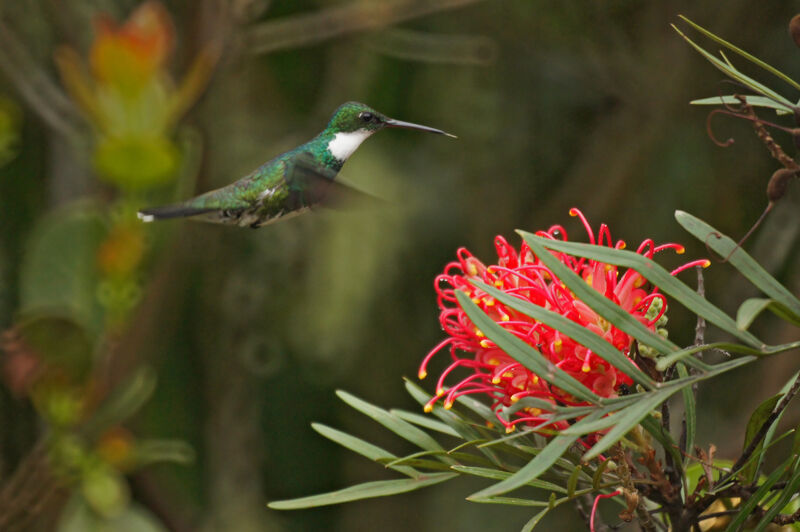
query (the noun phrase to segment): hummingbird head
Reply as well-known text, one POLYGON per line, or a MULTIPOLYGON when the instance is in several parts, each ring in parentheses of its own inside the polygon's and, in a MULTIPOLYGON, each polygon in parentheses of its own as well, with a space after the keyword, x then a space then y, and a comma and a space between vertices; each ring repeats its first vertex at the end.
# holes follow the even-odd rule
POLYGON ((452 137, 456 137, 441 130, 422 125, 392 119, 364 104, 357 102, 348 102, 343 104, 335 111, 328 124, 326 130, 334 133, 334 137, 328 145, 328 149, 335 158, 343 162, 347 159, 364 140, 376 132, 384 128, 399 128, 412 129, 445 135, 452 137))

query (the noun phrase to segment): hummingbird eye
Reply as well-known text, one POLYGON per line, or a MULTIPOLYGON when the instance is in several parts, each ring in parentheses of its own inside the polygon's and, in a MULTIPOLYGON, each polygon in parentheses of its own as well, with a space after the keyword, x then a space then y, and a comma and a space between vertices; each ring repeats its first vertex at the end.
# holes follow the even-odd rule
POLYGON ((364 122, 367 123, 373 121, 374 117, 373 113, 369 112, 363 112, 359 114, 359 118, 364 122))

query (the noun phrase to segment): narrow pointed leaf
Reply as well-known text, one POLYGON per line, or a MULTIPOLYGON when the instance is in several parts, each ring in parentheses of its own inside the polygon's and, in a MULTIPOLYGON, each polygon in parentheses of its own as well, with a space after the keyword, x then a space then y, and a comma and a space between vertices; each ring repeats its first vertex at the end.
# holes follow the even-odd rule
POLYGON ((780 318, 791 323, 796 326, 800 327, 800 317, 793 314, 790 310, 773 299, 763 298, 750 298, 743 302, 738 309, 736 321, 740 329, 747 330, 758 315, 765 310, 769 310, 774 314, 780 318))
POLYGON ((497 301, 555 329, 589 349, 616 368, 632 378, 637 383, 651 389, 655 386, 655 382, 641 370, 626 356, 611 344, 600 336, 592 332, 587 328, 557 313, 508 294, 484 283, 472 281, 472 284, 494 297, 497 301))
MULTIPOLYGON (((447 425, 455 432, 464 439, 468 441, 476 440, 480 438, 481 434, 463 418, 451 410, 447 410, 437 404, 435 405, 432 413, 447 425)), ((405 385, 410 395, 421 404, 426 404, 431 397, 420 387, 407 379, 405 385)), ((490 460, 497 465, 501 465, 502 461, 497 455, 494 450, 480 448, 481 452, 490 460)))
MULTIPOLYGON (((321 435, 342 446, 358 454, 376 462, 382 459, 393 459, 398 458, 394 454, 366 441, 320 423, 312 423, 312 428, 321 435)), ((396 466, 390 468, 414 478, 417 478, 422 474, 411 467, 396 466)))
MULTIPOLYGON (((785 408, 779 414, 774 422, 767 432, 762 443, 762 446, 765 451, 771 447, 772 441, 776 431, 786 410, 785 408)), ((779 395, 783 395, 787 394, 800 374, 800 372, 796 372, 784 385, 779 392, 779 395)), ((759 454, 753 479, 758 478, 762 464, 763 465, 765 456, 764 452, 759 454)))
POLYGON ((457 290, 456 294, 459 304, 476 327, 480 330, 503 351, 535 374, 568 393, 584 401, 598 403, 600 398, 578 380, 554 365, 532 347, 503 328, 483 312, 464 292, 457 290))
POLYGON ((772 486, 777 483, 784 474, 787 468, 791 463, 792 459, 789 459, 775 469, 752 496, 748 498, 734 518, 730 523, 724 532, 735 532, 740 530, 745 521, 752 517, 752 513, 756 507, 764 497, 770 495, 772 486))
POLYGON ((414 478, 378 481, 369 482, 332 492, 289 500, 275 501, 268 504, 270 508, 280 510, 295 510, 344 503, 369 498, 388 496, 413 491, 449 480, 458 476, 458 473, 435 473, 414 478))
POLYGON ((530 532, 534 530, 534 529, 550 510, 549 506, 538 513, 525 524, 521 530, 521 532, 530 532))
MULTIPOLYGON (((455 471, 466 474, 483 478, 487 478, 495 480, 505 480, 513 474, 509 472, 479 467, 455 465, 450 467, 455 471)), ((558 493, 567 494, 567 490, 560 486, 551 482, 535 479, 527 483, 529 486, 558 493)))
POLYGON ((366 402, 342 390, 338 390, 336 393, 343 401, 357 410, 368 416, 396 434, 425 450, 442 450, 442 447, 429 435, 420 429, 383 409, 366 402))
POLYGON ((793 471, 790 479, 778 498, 765 513, 753 532, 761 532, 767 529, 772 524, 772 520, 789 502, 797 493, 800 489, 800 468, 797 463, 800 458, 795 458, 794 462, 791 464, 793 471))
MULTIPOLYGON (((750 333, 738 329, 734 320, 721 310, 678 279, 654 261, 634 252, 581 243, 559 241, 524 233, 525 240, 530 244, 537 243, 537 249, 546 248, 588 258, 601 262, 634 269, 670 297, 731 335, 756 348, 762 348, 765 344, 750 333)), ((578 275, 562 265, 571 275, 572 284, 553 271, 572 291, 575 278, 580 279, 578 275)), ((552 269, 549 262, 561 263, 549 253, 547 257, 536 255, 552 269)), ((621 309, 615 305, 618 310, 607 315, 601 311, 600 314, 616 325, 613 319, 621 309)), ((582 284, 603 299, 609 301, 583 282, 582 284)), ((590 301, 584 300, 587 305, 591 306, 590 301)), ((648 345, 653 345, 645 340, 641 340, 648 345)))
MULTIPOLYGON (((510 477, 496 484, 474 494, 470 497, 484 498, 503 494, 520 487, 535 479, 550 468, 569 448, 579 437, 572 435, 558 435, 551 440, 546 447, 524 466, 510 477)), ((597 415, 593 414, 586 417, 590 420, 596 419, 597 415)))
POLYGON ((710 39, 725 47, 770 73, 797 89, 800 90, 800 84, 787 75, 773 67, 765 62, 732 44, 699 25, 683 15, 679 15, 680 18, 689 24, 695 29, 710 39))
MULTIPOLYGON (((743 450, 747 448, 764 423, 768 418, 780 400, 785 395, 784 391, 765 400, 753 411, 747 424, 745 438, 743 444, 743 450)), ((751 461, 747 466, 741 469, 747 483, 753 482, 759 465, 763 459, 761 455, 759 459, 751 461)), ((764 444, 763 440, 752 454, 756 455, 760 455, 764 444)))
MULTIPOLYGON (((784 104, 763 96, 743 95, 747 103, 754 107, 760 107, 774 109, 780 114, 785 114, 793 112, 791 108, 784 104)), ((716 96, 698 99, 690 101, 690 105, 737 105, 741 104, 740 100, 733 95, 726 95, 724 96, 716 96)))
POLYGON ((699 361, 691 356, 696 353, 712 350, 718 350, 724 352, 730 352, 748 355, 755 355, 748 359, 753 360, 757 357, 768 353, 779 352, 773 348, 769 348, 765 351, 760 350, 738 344, 727 342, 718 342, 714 343, 694 346, 679 350, 658 359, 656 367, 659 371, 663 371, 676 362, 681 361, 687 365, 698 367, 704 372, 709 372, 718 366, 713 366, 703 363, 698 364, 699 361))
MULTIPOLYGON (((765 294, 785 307, 796 316, 800 316, 800 300, 772 276, 746 252, 742 248, 738 248, 730 257, 728 262, 733 266, 765 294)), ((738 246, 734 241, 703 221, 683 211, 677 210, 674 216, 680 225, 722 257, 726 257, 738 246)))
POLYGON ((634 427, 654 409, 678 390, 674 389, 668 389, 655 392, 651 392, 651 397, 643 400, 638 404, 627 408, 617 414, 616 425, 610 430, 588 451, 583 455, 582 460, 587 461, 599 455, 618 441, 634 427))
POLYGON ((664 450, 672 455, 673 462, 678 465, 682 464, 683 457, 679 451, 678 446, 669 433, 664 430, 660 422, 651 416, 647 416, 639 424, 656 439, 662 446, 664 450))
POLYGON ((775 99, 788 106, 792 106, 791 102, 776 92, 750 77, 744 74, 737 69, 708 52, 689 38, 674 25, 672 27, 683 39, 702 55, 714 66, 731 78, 739 82, 748 87, 755 92, 775 99))
POLYGON ((422 427, 455 437, 459 437, 459 434, 449 426, 443 423, 430 418, 430 416, 426 416, 398 409, 392 409, 388 412, 406 421, 422 427))

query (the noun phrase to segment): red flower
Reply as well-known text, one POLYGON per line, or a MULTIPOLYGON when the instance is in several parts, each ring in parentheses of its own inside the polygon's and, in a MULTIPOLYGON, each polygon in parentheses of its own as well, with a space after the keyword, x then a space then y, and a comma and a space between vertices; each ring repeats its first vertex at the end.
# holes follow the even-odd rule
MULTIPOLYGON (((457 304, 455 290, 461 290, 493 320, 536 349, 551 362, 603 397, 615 397, 622 385, 633 384, 630 377, 570 338, 550 327, 504 305, 482 290, 469 283, 473 280, 480 280, 516 297, 558 313, 598 334, 629 357, 633 339, 598 315, 566 288, 523 242, 519 252, 500 235, 495 240, 498 262, 488 267, 463 247, 457 251, 458 260, 447 265, 435 281, 442 328, 449 335, 424 358, 419 371, 421 380, 427 375, 426 367, 434 354, 448 346, 453 361, 438 378, 436 394, 424 408, 429 412, 438 400, 443 399, 445 408, 449 408, 459 396, 467 394, 485 394, 491 397, 498 420, 510 431, 519 423, 542 427, 547 424, 550 412, 531 407, 522 408, 504 416, 506 408, 525 397, 536 397, 554 405, 581 405, 580 401, 543 380, 502 351, 476 327, 457 304), (467 369, 468 375, 447 389, 444 382, 452 372, 467 369)), ((653 331, 666 310, 666 298, 654 287, 647 289, 645 279, 634 270, 621 271, 615 266, 563 253, 553 252, 560 261, 580 276, 596 290, 610 299, 653 331)), ((613 242, 608 228, 604 223, 595 236, 583 214, 577 209, 571 209, 570 215, 579 217, 586 229, 591 245, 625 248, 623 240, 613 242)), ((670 249, 683 254, 683 247, 677 244, 656 245, 648 238, 636 251, 649 258, 659 251, 670 249)), ((536 234, 548 238, 568 240, 564 228, 557 225, 536 234)), ((673 271, 673 275, 689 267, 709 264, 705 259, 688 263, 673 271)), ((567 423, 563 421, 550 427, 556 430, 565 428, 567 423)))

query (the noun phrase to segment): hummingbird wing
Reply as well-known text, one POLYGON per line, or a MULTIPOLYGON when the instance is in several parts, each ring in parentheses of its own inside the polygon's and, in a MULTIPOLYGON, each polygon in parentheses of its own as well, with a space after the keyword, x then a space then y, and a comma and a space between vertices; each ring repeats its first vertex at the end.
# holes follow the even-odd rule
POLYGON ((319 164, 314 159, 308 152, 298 156, 286 178, 287 185, 289 190, 289 200, 295 209, 320 205, 327 207, 336 207, 344 205, 381 201, 380 199, 349 184, 334 180, 338 172, 335 170, 319 164))

